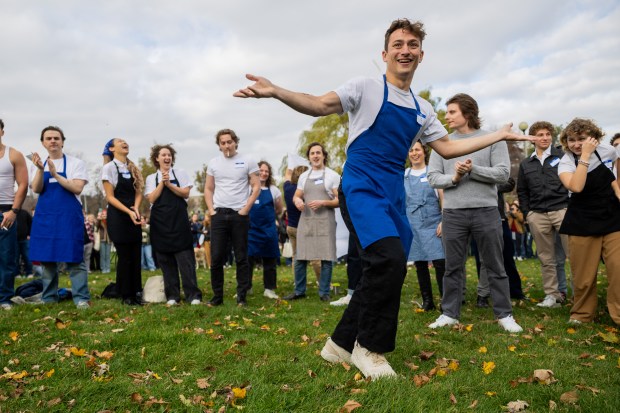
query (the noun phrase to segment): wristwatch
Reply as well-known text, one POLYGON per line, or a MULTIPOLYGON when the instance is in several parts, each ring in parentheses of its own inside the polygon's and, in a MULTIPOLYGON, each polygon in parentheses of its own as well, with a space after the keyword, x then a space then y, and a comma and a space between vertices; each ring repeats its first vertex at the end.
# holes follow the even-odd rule
POLYGON ((15 214, 17 215, 20 210, 19 208, 11 208, 11 211, 15 214))

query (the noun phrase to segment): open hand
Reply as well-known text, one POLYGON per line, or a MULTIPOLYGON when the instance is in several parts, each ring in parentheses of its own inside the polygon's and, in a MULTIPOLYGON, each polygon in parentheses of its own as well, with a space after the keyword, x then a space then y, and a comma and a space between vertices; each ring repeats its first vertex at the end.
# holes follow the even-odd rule
POLYGON ((233 94, 233 96, 243 98, 266 98, 273 97, 275 88, 273 84, 267 79, 263 77, 257 76, 250 74, 246 74, 246 78, 251 81, 254 81, 255 83, 243 89, 239 89, 238 91, 233 94))

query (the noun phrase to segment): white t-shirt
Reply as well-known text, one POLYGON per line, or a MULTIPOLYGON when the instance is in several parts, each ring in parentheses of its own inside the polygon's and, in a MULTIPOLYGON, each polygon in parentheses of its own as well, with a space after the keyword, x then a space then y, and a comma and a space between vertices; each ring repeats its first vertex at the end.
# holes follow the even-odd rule
POLYGON ((249 176, 259 171, 258 163, 254 159, 238 154, 229 159, 222 154, 214 158, 208 163, 207 174, 214 177, 215 181, 215 188, 213 198, 213 204, 214 208, 230 208, 238 211, 244 207, 250 194, 249 176))
MULTIPOLYGON (((374 123, 383 102, 384 81, 382 76, 375 78, 369 78, 359 77, 352 79, 339 87, 334 91, 339 97, 344 111, 350 113, 349 124, 349 137, 346 146, 347 150, 351 143, 374 123)), ((439 121, 431 104, 416 94, 415 98, 420 108, 420 112, 426 116, 425 118, 418 117, 421 127, 414 141, 420 140, 425 144, 449 135, 439 121)), ((416 108, 411 92, 405 92, 388 82, 388 101, 398 106, 414 109, 416 108)))
POLYGON ((128 179, 130 172, 126 163, 123 163, 116 159, 104 165, 101 172, 102 181, 108 181, 115 188, 118 182, 118 173, 124 174, 128 179), (115 165, 115 163, 118 167, 118 172, 115 165))
MULTIPOLYGON (((598 153, 602 160, 609 169, 613 171, 613 167, 616 161, 620 156, 620 145, 615 148, 609 144, 602 141, 596 148, 596 152, 598 153)), ((566 172, 574 173, 576 171, 575 158, 572 152, 567 152, 562 158, 558 166, 558 174, 566 172)), ((588 173, 592 171, 600 165, 601 162, 593 151, 588 161, 589 162, 588 173)))
MULTIPOLYGON (((272 198, 273 198, 274 206, 277 199, 281 198, 281 192, 276 186, 272 185, 269 188, 265 187, 261 187, 262 192, 263 191, 270 190, 272 198)), ((255 202, 255 204, 259 204, 259 199, 257 198, 255 202)), ((251 194, 251 190, 250 188, 250 192, 251 194)))
MULTIPOLYGON (((413 169, 409 167, 408 169, 407 167, 404 174, 405 178, 408 174, 412 176, 419 177, 426 174, 427 172, 427 168, 419 169, 413 169)), ((434 189, 435 194, 439 199, 439 196, 438 189, 434 189)), ((428 184, 428 180, 427 177, 425 181, 422 182, 427 182, 428 184)))
MULTIPOLYGON (((69 155, 65 155, 66 158, 66 179, 79 179, 85 181, 86 185, 88 182, 88 171, 85 162, 79 159, 69 155)), ((63 158, 59 158, 61 159, 47 160, 47 162, 53 162, 58 173, 65 172, 63 169, 63 158)), ((38 168, 33 165, 30 172, 31 183, 38 169, 38 168)), ((49 172, 48 164, 43 160, 45 164, 44 168, 44 172, 49 172)), ((56 182, 55 178, 51 177, 49 182, 56 182)), ((81 202, 79 195, 75 195, 76 199, 81 202)))
MULTIPOLYGON (((169 176, 171 180, 178 179, 178 187, 183 188, 189 187, 190 189, 193 187, 192 182, 188 174, 182 169, 171 168, 169 176)), ((156 189, 156 177, 159 182, 163 181, 161 171, 158 170, 156 173, 150 175, 146 178, 144 192, 145 196, 147 196, 156 189)), ((186 202, 188 201, 186 198, 186 202)))
POLYGON ((304 188, 308 178, 316 184, 323 184, 325 188, 326 193, 328 194, 330 199, 334 199, 333 189, 337 190, 340 182, 340 175, 333 170, 327 167, 322 170, 315 170, 311 169, 304 172, 300 175, 298 182, 297 188, 304 192, 304 188), (325 179, 321 181, 321 177, 323 176, 323 172, 325 172, 325 179))

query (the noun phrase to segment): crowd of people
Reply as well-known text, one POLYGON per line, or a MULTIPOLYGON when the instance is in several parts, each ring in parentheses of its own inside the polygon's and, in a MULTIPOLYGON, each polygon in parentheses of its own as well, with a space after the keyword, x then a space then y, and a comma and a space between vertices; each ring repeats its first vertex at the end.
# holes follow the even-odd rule
POLYGON ((145 178, 129 157, 129 144, 120 137, 104 144, 101 179, 108 208, 85 218, 79 196, 88 180, 85 162, 64 153, 65 133, 57 126, 44 127, 40 137, 45 154, 33 153, 30 183, 23 154, 1 142, 5 124, 0 120, 0 209, 2 217, 0 236, 0 305, 10 311, 15 278, 24 236, 17 233, 28 227, 29 252, 24 259, 41 265, 42 304, 59 301, 58 278, 61 265, 70 273, 72 298, 77 308, 86 309, 92 305, 88 282, 88 268, 109 274, 112 246, 116 252, 116 293, 124 305, 142 305, 142 270, 161 269, 167 305, 200 304, 204 301, 196 276, 197 259, 204 259, 210 271, 211 296, 206 303, 211 307, 224 304, 224 269, 234 256, 237 306, 247 306, 255 266, 262 265, 264 297, 277 300, 277 270, 282 252, 282 234, 289 236, 295 286, 284 300, 306 299, 308 263, 316 276, 320 301, 330 302, 332 270, 336 258, 336 211, 338 207, 349 232, 347 295, 330 304, 347 306, 320 354, 327 362, 351 362, 368 378, 390 377, 396 375, 384 355, 395 349, 401 293, 409 262, 415 266, 424 311, 440 308, 440 315, 429 326, 432 330, 459 323, 465 292, 465 262, 471 250, 476 254, 479 275, 476 306, 491 307, 500 327, 511 334, 524 330, 514 317, 511 299, 526 299, 514 261, 524 258, 528 230, 532 235, 541 267, 543 294, 537 306, 554 309, 570 298, 564 262, 570 259, 572 302, 569 323, 593 322, 597 309, 596 276, 601 258, 608 273, 607 305, 612 320, 620 325, 620 190, 615 173, 620 161, 620 136, 603 143, 603 132, 592 120, 574 119, 560 134, 561 149, 552 146, 553 125, 544 121, 534 123, 526 136, 512 131, 509 124, 494 132, 483 130, 476 99, 461 92, 447 100, 446 123, 453 132, 449 135, 430 104, 410 90, 415 70, 423 59, 424 24, 403 19, 394 21, 386 32, 382 55, 388 69, 380 78, 356 78, 321 96, 289 91, 260 76, 246 75, 253 84, 234 93, 239 98, 275 98, 298 112, 314 116, 348 112, 350 119, 346 162, 341 176, 329 167, 329 155, 321 143, 309 143, 304 162, 289 161, 282 192, 276 185, 270 163, 239 153, 239 137, 231 128, 218 131, 214 140, 221 153, 208 162, 204 191, 205 215, 189 214, 187 203, 193 184, 187 172, 175 166, 177 152, 171 145, 153 145, 149 159, 157 171, 145 178), (507 203, 503 197, 514 189, 506 141, 533 141, 534 151, 520 164, 515 197, 507 203), (21 209, 29 185, 39 197, 31 224, 21 209), (438 296, 434 295, 429 268, 434 268, 438 296), (139 210, 144 196, 150 205, 149 212, 139 210), (280 219, 286 208, 286 226, 280 219))

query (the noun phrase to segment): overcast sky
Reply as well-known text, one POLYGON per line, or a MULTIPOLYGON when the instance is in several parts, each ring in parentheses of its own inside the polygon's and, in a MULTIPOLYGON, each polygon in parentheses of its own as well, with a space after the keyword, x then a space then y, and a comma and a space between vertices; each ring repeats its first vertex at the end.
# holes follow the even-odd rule
POLYGON ((152 144, 173 142, 177 150, 177 166, 192 174, 219 153, 213 135, 224 127, 235 129, 241 139, 239 151, 270 162, 277 170, 285 153, 296 150, 299 134, 313 123, 313 118, 298 114, 276 101, 233 99, 232 92, 247 85, 245 73, 263 75, 285 88, 321 95, 357 75, 376 76, 385 70, 381 57, 384 32, 392 20, 403 17, 422 20, 426 25, 425 58, 415 75, 412 87, 415 92, 431 87, 433 96, 446 99, 458 92, 470 93, 480 105, 485 128, 495 128, 507 122, 546 120, 565 125, 575 116, 593 118, 609 136, 620 131, 620 40, 620 2, 616 0, 521 0, 517 1, 445 0, 440 2, 403 0, 361 1, 246 1, 226 0, 70 1, 2 0, 0 31, 0 116, 6 124, 4 142, 26 153, 42 150, 39 139, 41 129, 50 124, 62 127, 67 137, 66 152, 80 155, 93 166, 99 165, 102 146, 111 137, 124 137, 130 145, 130 158, 147 157, 152 144))

